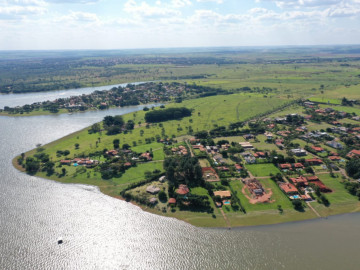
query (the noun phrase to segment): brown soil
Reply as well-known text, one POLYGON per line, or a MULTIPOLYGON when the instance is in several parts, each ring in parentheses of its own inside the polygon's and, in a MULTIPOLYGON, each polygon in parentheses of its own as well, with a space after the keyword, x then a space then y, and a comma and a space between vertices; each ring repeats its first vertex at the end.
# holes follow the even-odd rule
POLYGON ((272 188, 269 188, 265 191, 268 191, 262 196, 255 197, 250 197, 250 196, 246 194, 246 186, 243 186, 242 191, 242 192, 247 199, 248 199, 251 204, 262 203, 271 203, 275 202, 275 200, 271 200, 271 197, 273 193, 271 189, 272 188))

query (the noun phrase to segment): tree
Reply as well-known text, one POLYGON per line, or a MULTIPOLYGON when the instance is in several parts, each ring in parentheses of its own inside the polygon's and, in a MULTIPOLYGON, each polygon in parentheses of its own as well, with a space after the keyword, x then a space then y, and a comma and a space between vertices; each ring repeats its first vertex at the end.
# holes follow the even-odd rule
POLYGON ((298 211, 303 211, 303 205, 301 201, 302 200, 296 199, 292 201, 293 207, 294 205, 294 209, 298 211))
POLYGON ((26 172, 31 174, 35 174, 40 168, 40 161, 35 159, 34 157, 27 157, 26 159, 25 168, 26 172))
POLYGON ((75 145, 75 149, 79 149, 79 145, 80 147, 79 143, 75 143, 74 147, 75 145))
POLYGON ((128 121, 125 126, 125 127, 127 130, 131 130, 134 129, 135 124, 134 121, 130 120, 128 120, 128 121))
POLYGON ((90 134, 93 133, 100 132, 101 128, 99 123, 95 123, 95 125, 94 123, 88 131, 90 134))
POLYGON ((346 163, 345 169, 348 175, 353 178, 358 179, 360 178, 360 159, 356 158, 354 158, 350 160, 346 163))
POLYGON ((120 140, 118 139, 114 139, 113 142, 114 149, 118 149, 119 148, 120 140))
POLYGON ((162 202, 166 202, 167 200, 167 196, 165 192, 164 191, 160 191, 158 195, 160 201, 162 202))
POLYGON ((127 150, 131 148, 129 144, 123 144, 122 148, 123 150, 127 150))

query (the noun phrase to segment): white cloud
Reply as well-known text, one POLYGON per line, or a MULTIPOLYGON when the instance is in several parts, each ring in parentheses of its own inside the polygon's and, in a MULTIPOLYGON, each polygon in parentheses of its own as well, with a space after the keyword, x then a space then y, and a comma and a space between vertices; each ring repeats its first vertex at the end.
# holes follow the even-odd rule
POLYGON ((181 8, 183 7, 192 5, 191 1, 189 0, 172 0, 171 2, 171 6, 175 7, 176 8, 181 8))
POLYGON ((63 3, 72 4, 80 3, 83 4, 89 4, 98 2, 101 0, 44 0, 47 2, 52 3, 65 4, 63 3))
POLYGON ((124 11, 133 15, 134 16, 149 18, 156 18, 167 17, 178 16, 182 15, 180 11, 174 8, 169 7, 165 5, 163 6, 152 6, 148 4, 145 2, 141 2, 141 4, 136 4, 138 3, 134 0, 128 0, 124 5, 124 11))
POLYGON ((83 12, 75 11, 71 11, 69 15, 62 16, 58 18, 55 18, 54 21, 57 22, 63 21, 66 22, 84 22, 89 23, 100 22, 100 21, 96 14, 92 13, 83 12))
POLYGON ((209 2, 214 2, 220 4, 221 4, 225 1, 223 0, 197 0, 197 2, 206 2, 204 3, 209 2))

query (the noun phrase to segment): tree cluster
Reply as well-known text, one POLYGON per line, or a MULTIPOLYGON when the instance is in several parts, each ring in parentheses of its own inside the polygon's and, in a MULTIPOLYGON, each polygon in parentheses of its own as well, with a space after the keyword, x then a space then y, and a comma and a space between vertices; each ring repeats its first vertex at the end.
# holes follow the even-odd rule
POLYGON ((176 120, 180 119, 184 117, 191 116, 191 110, 184 107, 179 107, 181 108, 169 108, 167 109, 150 111, 145 114, 145 118, 146 122, 151 123, 160 122, 170 120, 176 120))

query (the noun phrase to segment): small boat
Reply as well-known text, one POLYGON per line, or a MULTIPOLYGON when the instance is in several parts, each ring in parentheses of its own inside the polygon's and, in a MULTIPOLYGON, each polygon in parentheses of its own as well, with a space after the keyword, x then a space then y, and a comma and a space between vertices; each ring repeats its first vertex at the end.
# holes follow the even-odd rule
POLYGON ((62 244, 63 242, 63 240, 60 236, 57 241, 58 244, 62 244))

